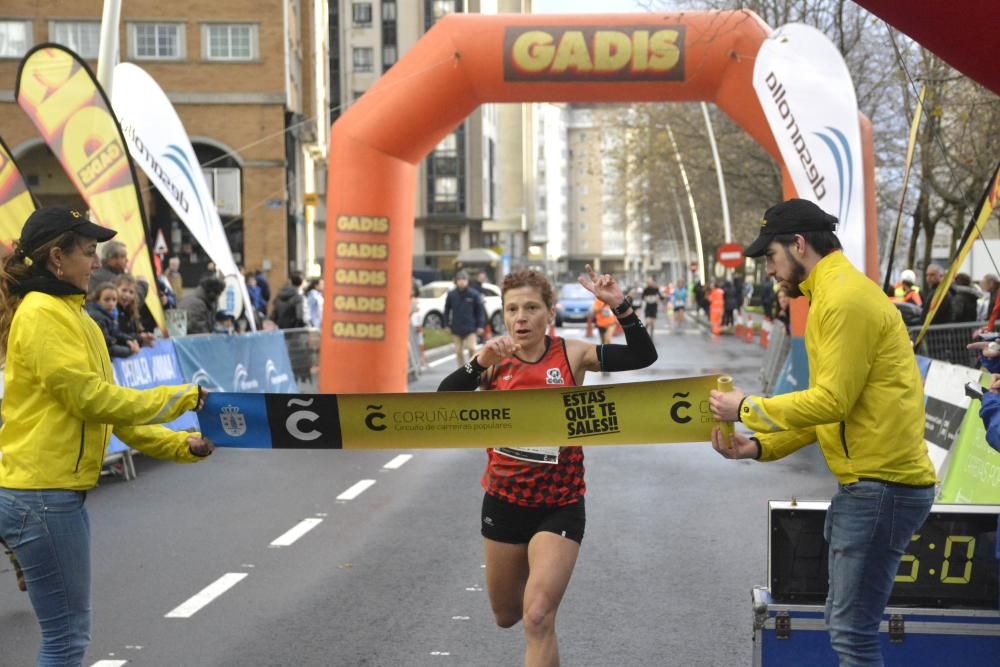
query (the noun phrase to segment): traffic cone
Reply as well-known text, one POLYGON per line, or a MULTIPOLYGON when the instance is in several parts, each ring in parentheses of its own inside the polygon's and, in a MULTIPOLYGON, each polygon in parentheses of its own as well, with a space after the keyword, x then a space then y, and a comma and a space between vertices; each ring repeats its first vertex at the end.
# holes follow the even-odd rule
POLYGON ((737 339, 742 339, 744 336, 744 330, 742 314, 735 310, 734 315, 734 326, 733 333, 737 339))
POLYGON ((760 346, 766 349, 768 347, 769 335, 770 329, 772 325, 771 322, 765 319, 762 323, 760 335, 760 346))
POLYGON ((747 322, 744 330, 744 334, 743 338, 745 342, 752 343, 754 334, 753 321, 753 314, 748 314, 747 318, 747 322))

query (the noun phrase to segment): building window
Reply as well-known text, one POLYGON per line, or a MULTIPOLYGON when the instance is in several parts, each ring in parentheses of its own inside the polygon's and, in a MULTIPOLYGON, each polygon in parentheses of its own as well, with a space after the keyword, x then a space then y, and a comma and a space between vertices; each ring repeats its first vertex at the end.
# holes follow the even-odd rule
POLYGON ((425 0, 425 30, 429 30, 437 20, 449 14, 462 11, 462 0, 425 0))
POLYGON ((202 28, 202 53, 204 58, 208 60, 239 61, 251 61, 257 59, 259 55, 258 40, 258 26, 253 24, 204 24, 202 28))
POLYGON ((356 26, 369 26, 372 22, 372 5, 368 2, 355 2, 352 6, 352 10, 353 24, 356 26))
POLYGON ((368 72, 372 70, 373 64, 373 49, 369 47, 355 47, 353 50, 353 71, 358 72, 368 72))
POLYGON ((465 169, 464 124, 461 124, 440 142, 427 160, 427 191, 428 213, 446 213, 455 214, 465 212, 465 169))
POLYGON ((180 60, 184 58, 184 25, 179 23, 132 23, 130 27, 130 50, 131 56, 137 59, 147 59, 180 60))
POLYGON ((32 45, 32 23, 28 20, 0 20, 0 58, 19 58, 26 54, 28 50, 32 45))
POLYGON ((396 46, 387 44, 382 46, 382 55, 384 68, 387 69, 397 62, 397 50, 396 46))
POLYGON ((202 171, 206 182, 216 204, 218 211, 221 215, 238 215, 242 214, 241 205, 241 170, 237 168, 203 168, 202 171))
POLYGON ((51 41, 65 46, 83 58, 92 60, 98 58, 100 34, 100 23, 96 21, 50 21, 49 26, 49 37, 51 41))
POLYGON ((396 21, 396 2, 382 2, 381 9, 381 13, 382 21, 396 21))

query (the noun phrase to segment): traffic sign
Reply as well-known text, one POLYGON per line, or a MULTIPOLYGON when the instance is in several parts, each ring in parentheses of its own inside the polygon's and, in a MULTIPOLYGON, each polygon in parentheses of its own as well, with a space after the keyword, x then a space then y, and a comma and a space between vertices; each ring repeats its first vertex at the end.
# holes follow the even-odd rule
POLYGON ((717 258, 720 264, 728 268, 737 268, 744 262, 743 245, 736 243, 728 243, 720 246, 717 251, 717 258))

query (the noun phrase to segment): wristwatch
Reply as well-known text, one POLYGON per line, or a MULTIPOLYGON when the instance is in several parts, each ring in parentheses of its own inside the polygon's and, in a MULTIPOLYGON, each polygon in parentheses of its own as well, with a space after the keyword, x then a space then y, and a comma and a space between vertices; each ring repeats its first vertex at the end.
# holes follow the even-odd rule
POLYGON ((627 295, 622 302, 622 303, 612 309, 612 311, 616 317, 621 317, 627 311, 633 307, 632 299, 627 295))

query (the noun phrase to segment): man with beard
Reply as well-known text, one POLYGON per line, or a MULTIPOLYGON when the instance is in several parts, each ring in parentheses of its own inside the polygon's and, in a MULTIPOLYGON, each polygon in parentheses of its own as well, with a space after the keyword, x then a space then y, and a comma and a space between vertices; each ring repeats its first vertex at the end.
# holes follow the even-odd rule
POLYGON ((718 428, 713 430, 713 447, 726 458, 773 461, 818 440, 828 466, 840 483, 827 512, 824 535, 829 545, 829 585, 824 619, 841 665, 882 666, 879 626, 904 550, 931 510, 936 477, 923 437, 925 420, 921 379, 906 328, 896 309, 877 286, 846 259, 834 231, 837 220, 809 201, 794 199, 769 208, 761 224, 760 236, 744 253, 751 258, 766 255, 767 270, 791 296, 806 296, 811 304, 804 336, 810 373, 808 389, 768 398, 746 395, 740 390, 711 393, 710 406, 716 419, 729 422, 741 421, 756 432, 751 438, 738 434, 726 439, 718 428))

